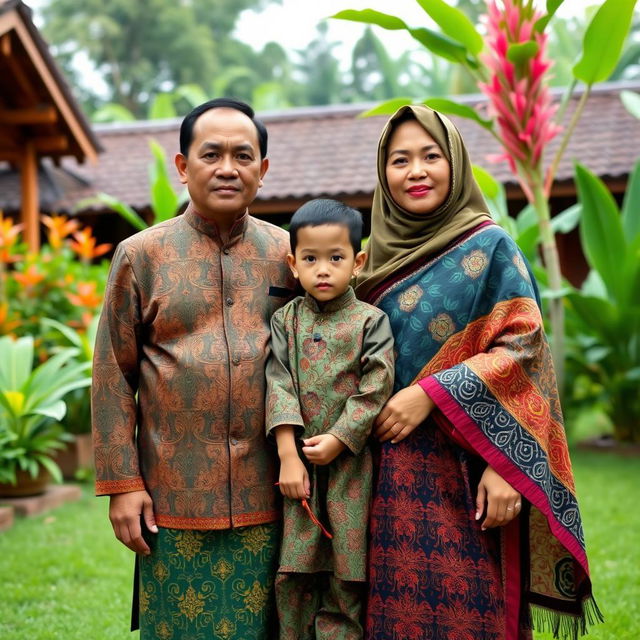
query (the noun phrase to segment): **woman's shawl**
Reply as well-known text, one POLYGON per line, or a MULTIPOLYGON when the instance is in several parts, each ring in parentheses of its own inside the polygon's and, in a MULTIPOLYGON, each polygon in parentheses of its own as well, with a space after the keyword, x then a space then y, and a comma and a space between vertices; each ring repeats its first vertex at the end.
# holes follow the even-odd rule
POLYGON ((533 621, 536 628, 548 628, 570 639, 585 631, 586 623, 601 618, 592 598, 584 538, 576 496, 553 367, 543 328, 536 287, 526 262, 512 239, 501 228, 489 223, 468 232, 433 259, 415 263, 386 282, 369 301, 388 313, 396 342, 396 389, 418 382, 438 406, 431 416, 455 441, 478 454, 525 497, 520 518, 505 528, 507 587, 504 594, 508 625, 515 634, 521 611, 531 611, 523 604, 534 605, 533 621))

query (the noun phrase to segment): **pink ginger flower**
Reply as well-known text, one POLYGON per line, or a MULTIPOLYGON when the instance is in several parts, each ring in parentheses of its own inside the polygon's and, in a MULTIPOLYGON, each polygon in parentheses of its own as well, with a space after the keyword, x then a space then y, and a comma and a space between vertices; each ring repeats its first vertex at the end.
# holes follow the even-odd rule
MULTIPOLYGON (((548 87, 543 80, 552 63, 545 57, 547 36, 534 30, 535 23, 543 15, 524 0, 504 0, 499 4, 498 0, 488 0, 488 35, 487 42, 488 52, 483 58, 490 74, 488 82, 479 84, 480 89, 489 99, 489 108, 497 123, 499 134, 505 153, 494 159, 503 159, 507 161, 513 173, 520 177, 523 172, 527 175, 539 174, 545 145, 562 130, 552 121, 557 108, 551 104, 548 87), (538 46, 537 53, 522 63, 511 62, 507 56, 509 46, 534 41, 538 46)), ((529 199, 533 200, 529 181, 520 181, 529 199)))

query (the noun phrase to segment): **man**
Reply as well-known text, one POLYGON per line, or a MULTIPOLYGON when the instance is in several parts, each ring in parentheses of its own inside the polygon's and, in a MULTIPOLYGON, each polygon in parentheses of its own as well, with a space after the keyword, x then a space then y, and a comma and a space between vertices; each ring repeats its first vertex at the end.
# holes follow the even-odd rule
POLYGON ((176 168, 191 197, 184 214, 123 240, 114 255, 95 350, 92 399, 97 495, 110 495, 110 519, 117 539, 138 554, 140 638, 180 639, 198 637, 255 639, 268 637, 272 604, 271 592, 276 567, 279 511, 273 455, 264 442, 264 366, 269 350, 269 316, 290 297, 293 283, 286 264, 288 237, 285 231, 247 215, 267 170, 267 132, 247 104, 220 98, 196 107, 182 122, 176 168))

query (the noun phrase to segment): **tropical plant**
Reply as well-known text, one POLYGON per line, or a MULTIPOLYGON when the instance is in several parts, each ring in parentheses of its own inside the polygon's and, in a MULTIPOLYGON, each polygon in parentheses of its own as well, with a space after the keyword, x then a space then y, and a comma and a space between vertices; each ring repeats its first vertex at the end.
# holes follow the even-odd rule
POLYGON ((65 396, 73 390, 89 386, 91 381, 86 363, 75 363, 71 361, 79 352, 75 349, 65 349, 54 355, 50 359, 34 368, 34 339, 30 335, 15 339, 4 335, 0 340, 0 479, 15 484, 18 470, 28 472, 34 479, 42 466, 49 471, 55 480, 61 481, 61 472, 50 455, 63 446, 67 437, 60 423, 66 412, 65 396))
POLYGON ((36 253, 27 252, 25 245, 19 242, 20 225, 13 225, 10 219, 0 219, 0 251, 4 237, 12 240, 4 242, 6 250, 0 254, 0 334, 32 335, 38 337, 40 330, 40 319, 44 317, 55 317, 65 324, 81 328, 87 325, 101 304, 108 270, 108 262, 94 264, 94 260, 110 250, 110 244, 98 244, 89 227, 81 228, 78 221, 62 216, 50 216, 42 215, 41 219, 47 230, 48 242, 36 253))
MULTIPOLYGON (((191 84, 177 86, 173 91, 164 91, 156 93, 149 99, 146 119, 151 120, 177 118, 182 111, 178 106, 183 104, 190 109, 206 101, 207 97, 206 92, 198 85, 191 84)), ((97 123, 120 122, 131 122, 137 119, 134 113, 121 104, 109 102, 96 110, 91 117, 92 121, 97 123)))
MULTIPOLYGON (((551 64, 545 55, 547 36, 544 30, 564 0, 547 0, 545 13, 536 10, 533 0, 488 0, 488 33, 485 39, 462 11, 442 0, 416 0, 441 31, 408 25, 399 17, 367 9, 340 11, 334 18, 374 24, 389 30, 405 30, 433 54, 463 66, 475 79, 479 88, 488 96, 490 108, 489 118, 466 105, 442 98, 426 99, 424 103, 442 112, 472 119, 491 133, 502 147, 507 161, 537 215, 545 267, 547 274, 554 360, 562 390, 564 359, 564 309, 562 301, 562 280, 555 238, 551 230, 548 197, 560 159, 584 107, 593 84, 607 79, 615 69, 629 28, 636 0, 605 0, 593 16, 584 33, 581 58, 573 67, 574 82, 568 89, 558 114, 550 104, 547 72, 551 64), (545 170, 543 163, 545 145, 560 131, 558 123, 564 114, 564 108, 578 81, 587 85, 552 162, 545 170)), ((372 110, 368 114, 390 113, 412 100, 396 98, 372 110)))
POLYGON ((570 335, 569 366, 590 383, 594 399, 602 405, 612 422, 615 438, 620 441, 640 442, 640 303, 640 206, 640 162, 638 160, 630 177, 621 211, 603 182, 580 163, 574 167, 579 200, 582 211, 580 229, 582 244, 591 271, 580 290, 575 290, 567 296, 571 315, 569 325, 574 327, 570 335))
POLYGON ((179 193, 174 190, 168 174, 164 149, 156 142, 152 140, 150 146, 153 155, 153 159, 149 166, 150 188, 150 199, 153 218, 150 224, 128 204, 111 195, 104 193, 99 193, 94 197, 82 200, 75 206, 79 210, 87 206, 99 204, 107 207, 116 212, 137 230, 143 230, 158 223, 169 219, 176 215, 181 206, 188 200, 188 193, 186 189, 179 193))
MULTIPOLYGON (((78 329, 49 318, 41 319, 42 332, 41 333, 43 341, 47 344, 50 353, 57 353, 72 347, 76 352, 72 362, 83 363, 88 366, 87 371, 90 376, 96 336, 99 319, 99 315, 94 315, 85 327, 78 329)), ((67 432, 75 434, 84 433, 90 433, 91 427, 90 388, 80 388, 72 391, 66 396, 67 411, 62 422, 63 426, 67 432)))

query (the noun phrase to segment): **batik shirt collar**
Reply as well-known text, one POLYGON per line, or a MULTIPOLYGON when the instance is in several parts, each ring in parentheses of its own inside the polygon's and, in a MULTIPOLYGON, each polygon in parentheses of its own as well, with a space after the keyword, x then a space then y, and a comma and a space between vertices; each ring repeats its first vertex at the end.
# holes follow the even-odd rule
POLYGON ((333 299, 323 303, 319 303, 315 298, 308 293, 305 293, 305 305, 316 313, 326 313, 336 311, 345 307, 354 302, 356 298, 353 288, 349 286, 346 291, 339 296, 333 299))
POLYGON ((188 224, 198 231, 214 239, 219 245, 227 247, 231 246, 240 240, 244 233, 248 222, 248 209, 240 217, 236 219, 230 230, 228 238, 223 238, 216 222, 205 217, 198 213, 190 202, 184 213, 184 217, 188 224))

